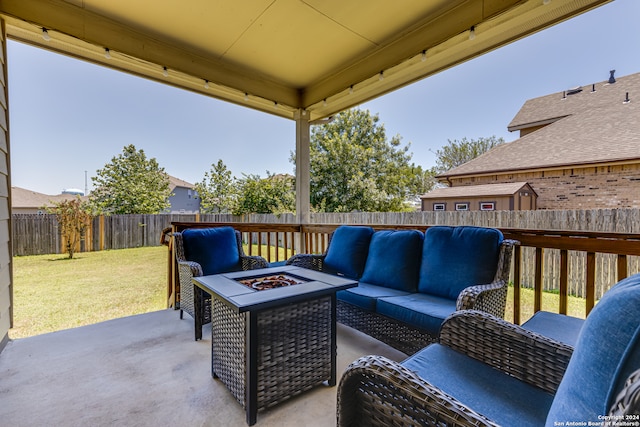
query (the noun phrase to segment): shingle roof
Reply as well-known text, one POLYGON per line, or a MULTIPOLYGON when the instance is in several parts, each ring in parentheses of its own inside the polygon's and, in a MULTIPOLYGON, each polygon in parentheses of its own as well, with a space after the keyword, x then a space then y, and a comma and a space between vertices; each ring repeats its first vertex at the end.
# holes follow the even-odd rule
MULTIPOLYGON (((69 194, 49 195, 18 187, 12 187, 11 191, 12 205, 13 208, 34 208, 38 209, 47 206, 51 206, 56 203, 66 200, 71 200, 76 198, 77 196, 69 194)), ((84 200, 87 197, 80 197, 84 200)))
POLYGON ((525 182, 517 182, 513 183, 486 184, 440 188, 435 189, 428 193, 421 196, 421 199, 434 199, 466 197, 477 196, 479 197, 492 196, 513 195, 528 183, 525 182))
POLYGON ((182 187, 192 189, 196 186, 193 186, 195 185, 188 182, 172 176, 168 175, 170 183, 171 190, 175 189, 177 187, 182 187))
POLYGON ((581 92, 564 97, 562 92, 528 100, 509 125, 509 130, 525 128, 548 122, 552 123, 515 141, 500 145, 471 161, 440 175, 446 177, 517 170, 526 170, 633 160, 640 160, 640 72, 629 76, 618 78, 616 83, 612 84, 605 82, 595 84, 595 92, 591 93, 592 85, 585 86, 581 92), (627 93, 632 102, 624 103, 627 93))

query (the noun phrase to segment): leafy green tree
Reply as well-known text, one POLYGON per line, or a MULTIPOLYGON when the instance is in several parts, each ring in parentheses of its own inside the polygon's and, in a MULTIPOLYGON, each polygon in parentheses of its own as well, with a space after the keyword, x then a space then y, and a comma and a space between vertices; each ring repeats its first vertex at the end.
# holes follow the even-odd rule
POLYGON ((469 161, 474 159, 482 154, 499 145, 505 142, 503 138, 498 138, 494 136, 486 138, 481 137, 476 140, 463 138, 462 140, 448 140, 448 144, 435 152, 437 157, 434 172, 440 174, 448 171, 469 161))
POLYGON ((45 208, 48 212, 56 215, 61 235, 65 244, 66 251, 69 259, 73 258, 77 246, 85 234, 86 229, 90 226, 90 222, 92 218, 88 204, 82 201, 78 198, 63 201, 56 203, 51 207, 45 208))
MULTIPOLYGON (((408 209, 406 201, 425 190, 424 170, 410 162, 412 155, 409 151, 410 143, 402 147, 400 135, 393 137, 389 140, 377 114, 373 115, 367 110, 354 109, 339 113, 332 122, 312 129, 310 145, 310 197, 313 208, 318 211, 335 212, 366 211, 400 211, 408 209)), ((295 154, 291 154, 291 161, 295 162, 295 154)))
POLYGON ((169 198, 171 194, 169 178, 162 167, 160 167, 155 158, 148 159, 143 150, 136 150, 136 146, 132 144, 124 147, 122 154, 112 158, 111 162, 97 171, 97 176, 91 178, 95 188, 90 195, 90 203, 97 212, 109 214, 157 214, 170 207, 169 198))
POLYGON ((295 197, 294 180, 292 176, 279 174, 269 174, 267 171, 268 177, 263 179, 258 175, 245 175, 238 183, 238 198, 232 214, 238 215, 254 213, 268 214, 269 213, 278 214, 295 211, 295 197))
POLYGON ((235 201, 237 198, 236 179, 220 158, 217 163, 211 165, 211 170, 205 173, 204 178, 200 183, 196 183, 195 186, 200 198, 200 208, 203 213, 227 213, 232 211, 235 201))

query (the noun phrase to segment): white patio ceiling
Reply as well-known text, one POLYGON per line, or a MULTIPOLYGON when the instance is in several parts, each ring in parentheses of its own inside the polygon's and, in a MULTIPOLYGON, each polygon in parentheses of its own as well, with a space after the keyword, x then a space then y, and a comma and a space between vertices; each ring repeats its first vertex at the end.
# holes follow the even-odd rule
POLYGON ((299 110, 309 120, 324 118, 460 63, 598 6, 611 0, 226 0, 0 0, 0 12, 7 20, 7 33, 10 38, 203 94, 292 119, 299 110), (476 37, 469 37, 472 27, 476 37), (45 28, 49 37, 42 37, 45 28))

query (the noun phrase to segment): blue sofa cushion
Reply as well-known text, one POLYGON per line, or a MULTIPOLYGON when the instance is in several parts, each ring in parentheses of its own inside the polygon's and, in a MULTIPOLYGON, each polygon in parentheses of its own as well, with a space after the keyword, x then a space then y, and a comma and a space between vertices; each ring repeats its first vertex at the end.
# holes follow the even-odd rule
POLYGON ((231 227, 219 227, 215 228, 195 228, 187 229, 182 232, 182 236, 185 254, 185 258, 190 261, 194 261, 200 264, 203 270, 203 275, 209 275, 233 271, 241 270, 242 268, 240 256, 237 245, 235 230, 231 227))
POLYGON ((385 297, 379 299, 376 308, 378 313, 411 325, 427 331, 433 336, 438 336, 443 321, 452 313, 456 310, 456 302, 449 299, 420 293, 413 293, 405 296, 385 297))
POLYGON ((531 318, 522 324, 522 328, 540 334, 571 346, 575 346, 579 333, 584 323, 584 319, 574 317, 560 314, 543 311, 539 311, 531 318))
POLYGON ((379 286, 383 286, 408 292, 415 292, 417 288, 418 273, 424 235, 419 230, 382 230, 374 233, 369 247, 369 251, 361 281, 379 286))
MULTIPOLYGON (((400 363, 412 371, 416 372, 419 376, 475 411, 489 418, 499 425, 508 426, 529 426, 538 427, 544 425, 546 415, 553 399, 552 395, 526 383, 522 382, 487 365, 439 344, 432 344, 400 363)), ((582 420, 582 418, 560 418, 564 420, 582 420)))
POLYGON ((367 283, 359 282, 358 286, 337 292, 337 297, 338 299, 369 311, 376 311, 376 304, 379 298, 386 297, 408 295, 407 292, 385 287, 373 285, 367 283))
POLYGON ((374 231, 371 227, 357 226, 340 226, 334 231, 324 262, 323 269, 328 272, 344 276, 353 279, 358 279, 362 274, 368 254, 371 237, 374 231))
POLYGON ((428 228, 425 235, 419 278, 418 291, 455 300, 464 288, 475 285, 491 283, 495 276, 503 235, 499 230, 488 228, 462 226, 457 227, 438 226, 428 228))
POLYGON ((560 420, 574 420, 599 422, 598 416, 606 415, 629 375, 640 366, 640 275, 637 274, 621 281, 605 293, 587 317, 582 327, 573 353, 548 415, 546 425, 552 425, 560 420))

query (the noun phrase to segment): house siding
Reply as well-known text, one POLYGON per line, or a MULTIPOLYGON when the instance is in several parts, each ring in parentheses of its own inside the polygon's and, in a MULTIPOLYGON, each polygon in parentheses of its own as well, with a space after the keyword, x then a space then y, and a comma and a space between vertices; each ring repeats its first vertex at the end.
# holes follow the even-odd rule
POLYGON ((8 95, 6 53, 6 27, 4 19, 0 19, 0 68, 0 187, 0 352, 8 341, 8 332, 12 325, 13 308, 12 301, 12 255, 11 242, 10 191, 9 144, 8 95))
POLYGON ((200 200, 195 190, 190 188, 180 187, 176 187, 173 191, 174 195, 169 198, 170 205, 169 213, 198 213, 200 208, 200 200))
POLYGON ((613 208, 640 208, 640 163, 618 165, 614 164, 595 167, 579 167, 532 172, 510 173, 502 175, 478 176, 466 178, 450 178, 451 186, 505 183, 526 181, 537 194, 537 209, 550 209, 555 210, 576 209, 613 208))

